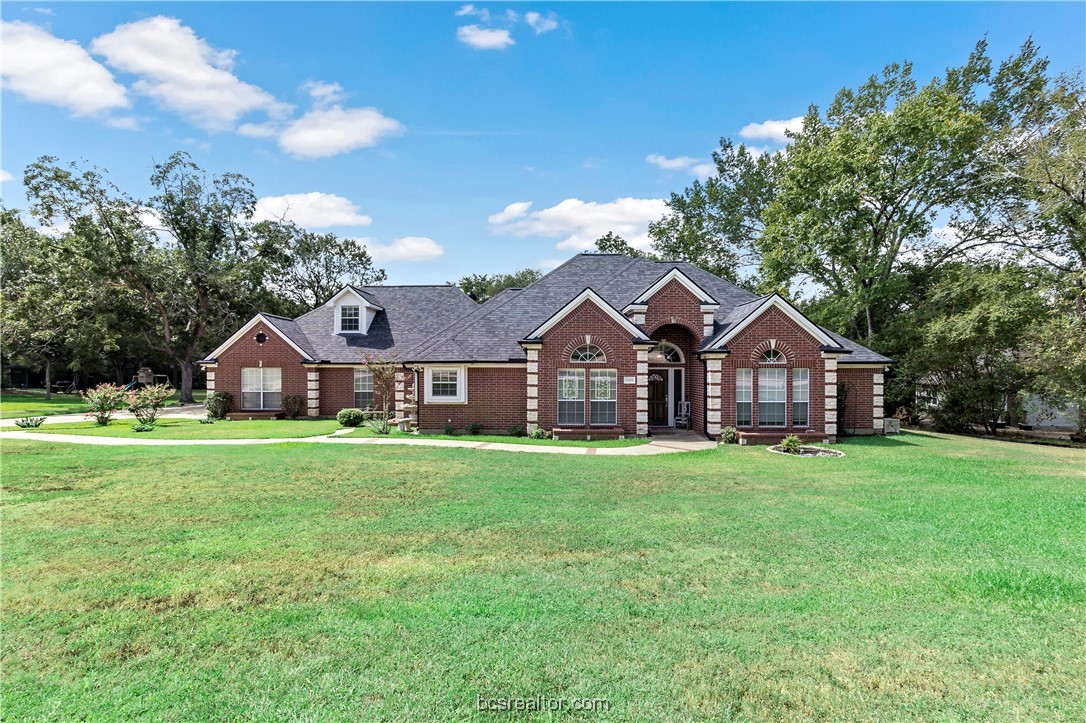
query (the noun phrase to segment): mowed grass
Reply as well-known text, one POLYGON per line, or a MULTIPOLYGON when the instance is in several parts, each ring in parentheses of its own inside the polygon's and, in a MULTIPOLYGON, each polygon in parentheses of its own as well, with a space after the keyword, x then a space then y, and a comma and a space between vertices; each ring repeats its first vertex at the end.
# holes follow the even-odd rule
POLYGON ((292 444, 201 449, 101 448, 3 439, 4 509, 2 689, 7 719, 90 719, 493 720, 495 714, 475 711, 476 696, 603 698, 612 702, 607 714, 538 714, 537 718, 596 717, 602 720, 1081 720, 1086 712, 1086 458, 1081 451, 909 434, 844 442, 844 459, 797 459, 741 447, 647 458, 542 456, 462 449, 292 444))
MULTIPOLYGON (((59 434, 147 439, 282 439, 326 435, 342 428, 335 420, 252 420, 218 421, 212 424, 202 424, 196 419, 190 419, 165 417, 157 420, 153 432, 135 432, 132 427, 136 422, 132 418, 115 420, 105 426, 99 426, 94 422, 67 422, 49 423, 28 431, 59 434)), ((15 432, 11 438, 17 438, 19 432, 15 432)))
MULTIPOLYGON (((44 389, 29 389, 27 390, 5 390, 0 393, 0 419, 19 418, 29 416, 49 416, 61 414, 76 414, 86 412, 87 407, 82 401, 80 394, 53 393, 52 398, 46 401, 44 389)), ((206 398, 206 390, 194 390, 193 394, 196 404, 203 404, 206 398)), ((167 403, 168 407, 179 404, 180 393, 176 391, 167 403)))
POLYGON ((473 435, 467 434, 453 435, 421 433, 417 435, 406 432, 400 432, 395 429, 388 435, 379 435, 368 425, 362 425, 345 436, 354 437, 376 437, 433 440, 448 440, 479 443, 499 443, 547 446, 598 447, 624 447, 637 446, 649 443, 650 439, 636 438, 601 440, 569 440, 535 439, 527 437, 516 437, 508 435, 473 435))

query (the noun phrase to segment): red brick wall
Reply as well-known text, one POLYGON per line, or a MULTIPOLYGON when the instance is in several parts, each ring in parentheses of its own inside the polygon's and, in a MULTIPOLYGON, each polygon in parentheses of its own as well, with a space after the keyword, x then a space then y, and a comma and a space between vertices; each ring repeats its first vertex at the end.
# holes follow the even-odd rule
POLYGON ((215 376, 215 390, 233 395, 232 411, 240 411, 242 402, 241 371, 243 367, 281 367, 282 395, 307 395, 307 369, 302 365, 303 357, 291 347, 272 329, 259 324, 219 356, 215 376), (257 344, 255 337, 261 331, 268 337, 263 345, 257 344))
POLYGON ((770 347, 769 340, 776 339, 778 348, 785 353, 787 360, 787 427, 768 428, 783 434, 811 430, 824 431, 824 402, 825 380, 824 361, 819 350, 820 342, 778 309, 772 307, 727 343, 731 353, 722 361, 721 398, 721 426, 736 426, 736 368, 749 368, 753 370, 753 427, 741 427, 740 430, 756 429, 758 424, 758 376, 760 355, 770 347), (792 372, 793 368, 807 368, 809 372, 809 426, 800 428, 792 427, 792 372))
POLYGON ((505 433, 510 426, 526 427, 526 365, 503 367, 467 367, 467 404, 426 404, 425 371, 419 370, 420 395, 419 426, 423 432, 441 432, 446 423, 450 423, 460 432, 468 423, 481 423, 485 433, 505 433))
POLYGON ((652 338, 657 338, 654 333, 659 327, 669 324, 680 324, 690 329, 699 343, 703 340, 704 317, 700 307, 700 300, 678 281, 673 280, 664 286, 649 299, 645 319, 644 329, 652 338))
MULTIPOLYGON (((354 367, 321 367, 320 372, 320 416, 333 417, 342 409, 354 407, 354 367)), ((375 388, 373 407, 379 410, 383 405, 381 395, 375 388)), ((405 388, 409 392, 412 385, 412 373, 408 370, 402 370, 405 374, 405 388)), ((395 409, 395 395, 389 402, 390 411, 395 409)))
MULTIPOLYGON (((672 367, 685 369, 686 378, 685 383, 687 401, 691 401, 692 430, 705 430, 705 363, 695 355, 695 350, 700 344, 700 332, 697 341, 692 333, 684 326, 666 324, 655 330, 652 335, 652 339, 669 342, 679 348, 685 361, 683 364, 656 364, 649 362, 650 369, 672 367)), ((681 290, 687 290, 680 285, 681 290)))
MULTIPOLYGON (((636 435, 636 384, 624 384, 624 377, 637 377, 637 355, 632 343, 632 334, 592 302, 584 302, 544 335, 542 348, 539 353, 538 373, 539 425, 548 430, 557 427, 557 375, 559 369, 585 369, 586 389, 586 426, 589 420, 590 369, 616 369, 618 378, 617 397, 617 427, 623 434, 636 435), (585 342, 585 334, 592 336, 592 343, 601 347, 606 355, 606 363, 574 363, 570 361, 570 353, 585 342)), ((590 426, 581 429, 591 430, 590 426)))
POLYGON ((870 433, 873 429, 873 376, 882 370, 869 368, 854 368, 838 363, 838 394, 841 395, 841 387, 847 385, 848 391, 845 401, 844 420, 843 427, 847 433, 870 433))

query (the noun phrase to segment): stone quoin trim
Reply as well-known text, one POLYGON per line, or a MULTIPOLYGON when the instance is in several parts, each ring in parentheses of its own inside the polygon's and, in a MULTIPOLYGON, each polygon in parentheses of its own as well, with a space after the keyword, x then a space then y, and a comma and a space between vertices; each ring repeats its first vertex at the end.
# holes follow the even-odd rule
MULTIPOLYGON (((258 313, 200 363, 206 372, 209 390, 232 394, 236 413, 242 403, 242 378, 245 368, 279 368, 282 393, 305 396, 307 417, 334 417, 340 409, 355 406, 354 375, 368 355, 403 360, 395 376, 392 400, 380 400, 376 389, 374 405, 394 412, 397 418, 411 417, 423 433, 480 424, 487 433, 503 433, 515 427, 534 431, 541 428, 560 436, 601 438, 656 434, 660 427, 682 422, 680 412, 689 408, 689 429, 716 439, 724 426, 737 426, 737 411, 751 418, 742 433, 773 441, 790 432, 817 439, 833 439, 843 430, 863 434, 882 433, 886 368, 892 361, 815 324, 779 295, 758 297, 687 262, 659 262, 616 254, 579 254, 524 289, 509 289, 480 305, 453 286, 347 286, 311 311, 293 319, 258 313), (562 428, 557 424, 559 370, 574 370, 584 376, 584 426, 562 428), (432 375, 437 369, 456 370, 456 396, 446 384, 447 398, 432 398, 432 375), (674 346, 680 354, 650 361, 651 349, 662 342, 674 346), (808 406, 796 409, 795 391, 805 384, 808 406), (599 358, 574 353, 586 343, 600 348, 599 358), (773 348, 784 356, 773 364, 761 358, 773 348), (742 380, 743 403, 737 405, 737 384, 742 380), (658 370, 667 383, 648 380, 658 370), (592 370, 600 384, 593 395, 592 370), (359 306, 341 315, 342 305, 359 306)), ((580 417, 566 400, 562 407, 574 425, 580 417)))

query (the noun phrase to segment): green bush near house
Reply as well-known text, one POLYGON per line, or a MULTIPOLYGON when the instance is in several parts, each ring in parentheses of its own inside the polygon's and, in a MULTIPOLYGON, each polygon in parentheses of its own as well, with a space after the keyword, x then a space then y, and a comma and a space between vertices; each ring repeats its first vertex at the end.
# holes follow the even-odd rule
POLYGON ((340 410, 337 414, 336 419, 341 426, 348 427, 357 427, 365 421, 366 415, 363 410, 355 408, 348 408, 340 410))

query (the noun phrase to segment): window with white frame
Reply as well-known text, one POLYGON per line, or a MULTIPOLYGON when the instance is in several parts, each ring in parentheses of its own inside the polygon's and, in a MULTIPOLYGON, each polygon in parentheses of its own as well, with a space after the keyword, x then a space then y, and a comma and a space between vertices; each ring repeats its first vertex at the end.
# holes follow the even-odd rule
POLYGON ((361 409, 372 407, 374 399, 373 372, 367 369, 354 369, 354 407, 361 409))
POLYGON ((805 427, 809 425, 809 370, 804 368, 794 368, 793 373, 793 427, 805 427))
POLYGON ((752 413, 752 396, 753 392, 752 381, 752 368, 741 368, 736 370, 736 426, 749 426, 753 424, 752 413))
POLYGON ((591 391, 590 404, 590 424, 613 426, 617 424, 617 370, 594 370, 590 372, 591 391))
POLYGON ((648 359, 650 363, 683 363, 683 358, 681 351, 674 345, 667 342, 661 342, 649 352, 648 359))
POLYGON ((786 364, 786 359, 785 354, 781 351, 777 349, 769 349, 762 354, 760 361, 763 364, 786 364))
POLYGON ((571 355, 571 362, 582 363, 602 363, 606 362, 606 358, 605 354, 601 348, 593 344, 586 344, 577 348, 571 355))
POLYGON ((558 370, 558 425, 563 426, 571 426, 575 427, 584 426, 585 420, 585 378, 583 370, 558 370))
POLYGON ((758 391, 759 401, 759 427, 782 427, 786 425, 786 390, 787 368, 761 368, 758 375, 759 379, 758 391))
POLYGON ((242 368, 242 409, 251 410, 279 409, 281 405, 281 368, 257 368, 242 368))
POLYGON ((357 305, 344 305, 340 307, 340 332, 356 332, 361 330, 361 307, 357 305))
POLYGON ((462 367, 440 367, 426 369, 427 403, 461 403, 466 402, 466 369, 462 367))

